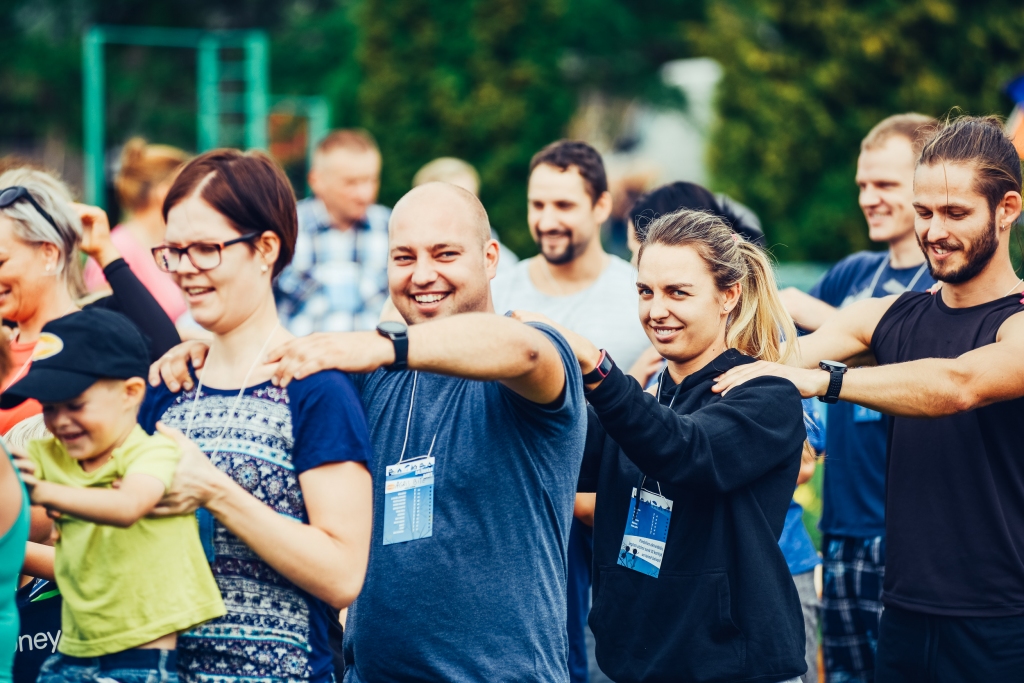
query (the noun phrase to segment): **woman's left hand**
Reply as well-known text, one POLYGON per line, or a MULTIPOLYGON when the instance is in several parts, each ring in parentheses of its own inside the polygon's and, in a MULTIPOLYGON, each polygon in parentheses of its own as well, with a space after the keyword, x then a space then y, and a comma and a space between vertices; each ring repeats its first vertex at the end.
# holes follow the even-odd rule
POLYGON ((81 219, 83 230, 83 237, 80 247, 81 251, 95 259, 101 267, 105 267, 122 256, 112 242, 108 217, 105 211, 99 207, 78 203, 72 203, 73 207, 81 219))
POLYGON ((171 486, 150 516, 162 517, 188 514, 206 505, 217 495, 221 485, 226 481, 227 475, 217 469, 196 444, 187 438, 181 431, 168 427, 162 423, 157 423, 157 430, 174 441, 181 451, 181 457, 175 472, 171 486))

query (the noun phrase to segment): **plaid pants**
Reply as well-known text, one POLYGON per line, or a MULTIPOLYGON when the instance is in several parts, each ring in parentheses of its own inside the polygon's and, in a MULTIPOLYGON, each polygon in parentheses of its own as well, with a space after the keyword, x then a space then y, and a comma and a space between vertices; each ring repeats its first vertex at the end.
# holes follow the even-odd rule
POLYGON ((827 683, 872 683, 874 679, 875 659, 882 608, 881 597, 884 572, 884 537, 865 538, 826 536, 823 540, 823 590, 821 615, 823 652, 827 683))

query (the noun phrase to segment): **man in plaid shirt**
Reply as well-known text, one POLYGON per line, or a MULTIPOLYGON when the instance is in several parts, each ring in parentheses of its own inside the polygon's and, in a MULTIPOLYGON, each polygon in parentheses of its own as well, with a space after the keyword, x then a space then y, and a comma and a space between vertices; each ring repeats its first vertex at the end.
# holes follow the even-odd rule
POLYGON ((376 204, 381 164, 380 150, 367 132, 358 130, 335 130, 320 142, 314 155, 308 181, 315 195, 298 203, 299 232, 292 264, 282 272, 275 284, 275 294, 283 324, 296 336, 323 331, 374 330, 387 295, 388 225, 391 209, 376 204))

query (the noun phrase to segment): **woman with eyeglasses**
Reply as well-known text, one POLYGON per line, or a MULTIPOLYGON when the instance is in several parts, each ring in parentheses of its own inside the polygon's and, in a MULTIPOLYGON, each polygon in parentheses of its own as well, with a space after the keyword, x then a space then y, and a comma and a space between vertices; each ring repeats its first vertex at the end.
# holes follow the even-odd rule
MULTIPOLYGON (((116 310, 128 316, 151 341, 151 354, 154 360, 180 341, 172 322, 110 244, 106 214, 101 209, 73 203, 67 187, 47 172, 29 168, 15 168, 0 174, 0 317, 13 328, 11 335, 12 370, 0 381, 0 394, 27 372, 43 326, 50 321, 79 310, 81 273, 78 258, 79 247, 90 253, 99 249, 110 255, 105 270, 114 294, 87 304, 116 310)), ((17 408, 0 411, 0 434, 4 434, 20 421, 41 411, 37 401, 27 401, 17 408)))
POLYGON ((362 405, 346 374, 326 370, 280 388, 269 381, 276 366, 265 364, 266 353, 292 337, 279 323, 271 282, 292 257, 297 231, 295 199, 284 172, 264 154, 218 150, 198 156, 182 169, 162 206, 167 225, 165 243, 152 250, 158 267, 172 275, 185 296, 193 319, 213 335, 206 360, 190 371, 186 389, 160 384, 149 391, 139 418, 149 432, 158 427, 176 439, 184 451, 173 485, 158 510, 160 514, 184 514, 198 509, 201 536, 228 614, 179 636, 177 653, 180 678, 187 682, 243 683, 254 680, 331 681, 336 671, 328 637, 338 630, 338 611, 353 601, 361 588, 368 561, 371 525, 371 481, 367 466, 371 446, 362 405))

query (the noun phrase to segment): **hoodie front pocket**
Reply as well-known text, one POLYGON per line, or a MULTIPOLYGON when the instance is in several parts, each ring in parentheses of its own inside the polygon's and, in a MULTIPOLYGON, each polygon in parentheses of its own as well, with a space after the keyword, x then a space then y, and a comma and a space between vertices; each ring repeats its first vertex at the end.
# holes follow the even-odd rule
POLYGON ((721 680, 742 677, 745 664, 745 638, 731 617, 731 595, 727 575, 723 572, 692 574, 664 571, 656 579, 622 567, 600 567, 599 592, 589 619, 596 641, 596 656, 601 669, 612 679, 623 683, 721 680))

